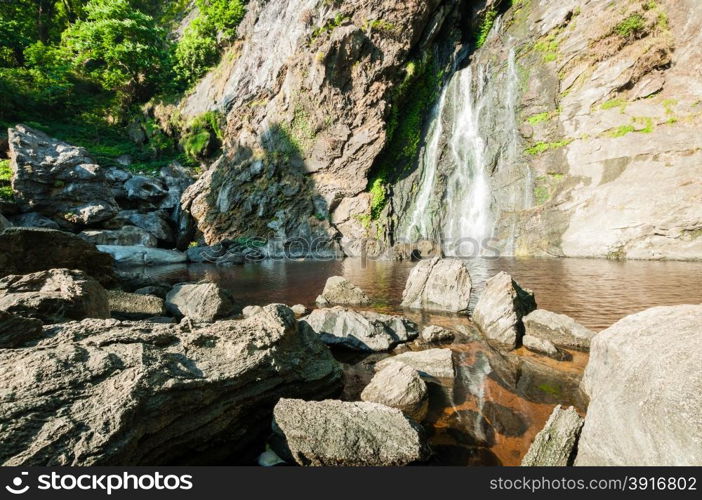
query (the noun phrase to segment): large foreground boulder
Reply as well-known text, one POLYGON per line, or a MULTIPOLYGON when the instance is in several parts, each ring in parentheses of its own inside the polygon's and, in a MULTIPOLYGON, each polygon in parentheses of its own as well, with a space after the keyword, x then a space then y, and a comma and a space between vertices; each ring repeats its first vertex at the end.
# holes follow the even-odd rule
POLYGON ((230 293, 214 283, 186 283, 177 285, 169 292, 166 298, 166 307, 170 313, 179 317, 186 317, 197 322, 210 322, 233 315, 238 311, 230 293))
POLYGON ((321 337, 322 341, 330 345, 338 345, 349 349, 368 352, 381 352, 390 350, 399 344, 412 340, 418 336, 418 329, 415 323, 404 317, 386 315, 373 312, 360 312, 337 307, 315 310, 300 321, 321 337))
POLYGON ((390 363, 384 368, 375 374, 368 386, 365 387, 361 394, 361 400, 369 402, 374 402, 398 409, 419 423, 426 417, 428 411, 429 397, 427 385, 422 379, 417 371, 404 363, 390 363))
POLYGON ((52 336, 37 347, 0 351, 0 461, 4 465, 148 465, 214 463, 226 459, 236 461, 253 444, 262 443, 270 429, 273 407, 280 398, 320 398, 333 396, 340 390, 341 372, 338 364, 318 338, 298 329, 293 313, 286 306, 270 305, 260 314, 247 320, 224 322, 193 330, 186 326, 119 322, 115 320, 88 320, 56 326, 45 332, 52 336))
POLYGON ((42 331, 42 322, 38 320, 22 317, 4 311, 0 311, 0 349, 14 348, 20 346, 26 342, 40 338, 42 331))
POLYGON ((345 278, 338 276, 328 278, 321 296, 317 296, 316 303, 321 306, 336 305, 367 305, 371 303, 370 299, 362 289, 355 285, 345 278))
POLYGON ((113 260, 110 256, 97 250, 95 246, 70 233, 48 229, 30 228, 10 228, 0 233, 0 277, 11 275, 25 274, 57 268, 62 268, 82 270, 103 284, 108 285, 114 281, 113 260))
POLYGON ((627 317, 595 336, 591 343, 590 358, 581 385, 591 399, 579 445, 576 465, 593 466, 663 466, 702 465, 702 372, 699 354, 702 350, 702 305, 683 305, 671 307, 658 307, 627 317))
POLYGON ((550 342, 557 347, 585 351, 589 350, 591 340, 595 333, 577 322, 568 316, 551 312, 543 309, 537 309, 523 318, 523 322, 525 329, 525 334, 534 337, 542 339, 550 342))
POLYGON ((572 466, 575 458, 578 440, 583 426, 583 420, 572 406, 564 410, 559 404, 553 411, 545 426, 537 435, 522 462, 521 466, 572 466))
POLYGON ((508 273, 501 272, 486 282, 485 288, 473 312, 472 318, 490 343, 501 349, 508 350, 515 349, 519 345, 524 334, 524 326, 521 319, 536 309, 536 302, 532 291, 521 288, 508 273))
POLYGON ((421 261, 412 270, 408 278, 402 299, 402 307, 413 309, 420 309, 430 311, 460 313, 467 312, 469 307, 471 290, 471 281, 469 271, 464 262, 456 259, 443 259, 438 256, 430 260, 421 261))
POLYGON ((37 319, 47 324, 87 318, 109 318, 110 312, 106 291, 96 280, 79 270, 54 269, 25 275, 10 275, 0 279, 0 310, 25 317, 37 319))
POLYGON ((287 448, 282 454, 291 457, 300 465, 327 466, 400 466, 425 460, 429 454, 422 429, 397 409, 374 403, 364 402, 345 402, 329 400, 318 402, 308 402, 297 399, 282 399, 276 406, 274 411, 275 425, 284 436, 287 448))
POLYGON ((12 184, 16 199, 26 209, 30 209, 57 220, 78 225, 89 225, 105 221, 115 216, 119 209, 105 175, 105 171, 90 157, 85 149, 73 146, 48 136, 43 133, 22 125, 9 130, 10 155, 13 174, 12 184))
POLYGON ((140 267, 147 266, 154 266, 178 264, 187 262, 187 258, 185 253, 175 250, 170 250, 140 246, 97 245, 97 249, 111 256, 117 264, 124 266, 140 267))

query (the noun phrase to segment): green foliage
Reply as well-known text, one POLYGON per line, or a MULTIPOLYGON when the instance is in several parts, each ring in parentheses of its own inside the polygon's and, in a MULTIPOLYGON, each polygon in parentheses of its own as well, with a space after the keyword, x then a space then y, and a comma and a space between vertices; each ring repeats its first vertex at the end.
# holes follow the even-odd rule
POLYGON ((187 156, 193 160, 204 159, 212 153, 213 146, 221 145, 223 138, 223 133, 222 128, 223 118, 220 113, 213 111, 208 111, 192 119, 185 128, 182 135, 181 144, 187 156))
POLYGON ((629 16, 614 27, 614 31, 620 36, 627 39, 638 37, 646 30, 646 19, 641 15, 637 13, 629 16))
POLYGON ((560 33, 561 29, 554 29, 546 36, 534 44, 534 50, 541 53, 544 62, 552 62, 558 60, 559 48, 559 44, 558 37, 560 33))
POLYGON ((10 184, 12 176, 12 171, 10 167, 10 160, 0 160, 0 199, 8 200, 12 200, 14 197, 12 189, 10 184))
POLYGON ((328 21, 322 26, 314 30, 310 38, 310 42, 314 41, 321 36, 327 33, 331 33, 333 31, 337 28, 345 24, 350 21, 350 18, 340 13, 338 13, 334 18, 328 21))
POLYGON ((225 39, 230 40, 236 36, 236 29, 245 16, 245 0, 195 0, 200 12, 206 23, 211 25, 216 31, 222 34, 225 39))
POLYGON ((534 125, 549 121, 552 117, 552 113, 550 112, 544 112, 532 116, 528 118, 527 117, 527 122, 530 124, 534 125))
POLYGON ((573 142, 573 138, 572 140, 567 138, 560 141, 554 142, 540 142, 526 149, 526 153, 533 155, 538 155, 546 152, 551 150, 563 148, 573 142))
POLYGON ((607 110, 612 109, 618 107, 620 108, 622 112, 626 110, 627 102, 622 99, 613 99, 607 101, 601 105, 601 110, 607 110))
POLYGON ((493 8, 489 8, 485 13, 483 17, 477 32, 475 36, 475 48, 478 49, 482 47, 486 41, 497 17, 497 10, 493 8))
POLYGON ((408 63, 405 69, 405 78, 395 92, 388 120, 386 145, 374 168, 370 178, 371 209, 374 220, 380 215, 387 201, 387 186, 394 177, 411 167, 419 152, 425 118, 438 96, 444 76, 443 72, 432 56, 424 59, 408 63))
POLYGON ((79 20, 62 33, 62 45, 75 71, 97 83, 107 90, 115 91, 127 104, 137 99, 143 99, 153 93, 169 64, 169 54, 164 30, 156 24, 154 18, 138 10, 127 0, 91 0, 85 5, 86 20, 79 20))
POLYGON ((627 124, 614 129, 608 133, 609 137, 616 138, 622 137, 627 135, 635 131, 635 127, 631 124, 627 124))
POLYGON ((363 30, 370 32, 374 31, 381 32, 393 32, 397 30, 397 26, 395 24, 379 19, 375 20, 366 21, 363 25, 363 30))

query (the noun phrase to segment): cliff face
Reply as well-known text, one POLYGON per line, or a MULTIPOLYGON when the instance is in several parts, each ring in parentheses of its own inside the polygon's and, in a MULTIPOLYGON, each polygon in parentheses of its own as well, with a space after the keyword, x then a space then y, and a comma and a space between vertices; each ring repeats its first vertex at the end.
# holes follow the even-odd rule
POLYGON ((366 2, 253 0, 240 30, 240 40, 180 106, 190 116, 215 108, 227 115, 225 152, 186 194, 183 200, 208 243, 231 237, 254 236, 284 240, 302 238, 319 248, 330 249, 334 238, 348 255, 357 253, 363 238, 379 238, 381 248, 419 239, 448 240, 474 239, 506 254, 638 258, 701 259, 702 251, 702 185, 699 181, 702 140, 701 32, 702 6, 694 0, 623 1, 591 0, 521 0, 488 2, 451 0, 366 2), (420 61, 435 60, 437 91, 425 112, 421 140, 409 163, 392 165, 379 190, 368 188, 388 159, 389 137, 399 127, 392 108, 420 61), (470 32, 494 14, 497 20, 481 48, 475 51, 470 32))

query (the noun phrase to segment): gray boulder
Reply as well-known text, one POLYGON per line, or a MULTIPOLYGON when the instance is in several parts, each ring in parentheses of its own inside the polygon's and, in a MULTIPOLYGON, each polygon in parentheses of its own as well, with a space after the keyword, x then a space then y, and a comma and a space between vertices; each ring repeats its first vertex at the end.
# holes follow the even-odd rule
POLYGON ((105 175, 105 171, 90 157, 85 149, 73 146, 21 125, 9 130, 10 155, 13 174, 13 189, 17 200, 25 209, 37 211, 46 216, 78 225, 89 225, 105 221, 115 216, 119 209, 105 175))
POLYGON ((318 338, 298 330, 292 311, 281 305, 271 305, 264 313, 248 320, 223 322, 192 329, 174 325, 147 323, 121 323, 116 320, 89 320, 52 327, 52 337, 37 347, 0 351, 0 430, 0 464, 21 466, 164 465, 176 463, 187 465, 228 461, 263 443, 271 427, 273 406, 282 398, 333 397, 341 387, 341 368, 318 338))
POLYGON ((0 310, 0 349, 16 348, 29 341, 40 339, 42 332, 42 322, 36 319, 32 319, 19 316, 0 310))
POLYGON ((229 291, 223 289, 214 283, 195 283, 193 284, 178 284, 168 294, 166 298, 166 307, 170 313, 179 317, 186 317, 197 322, 210 322, 233 315, 238 311, 229 291))
POLYGON ((571 356, 566 352, 561 350, 548 340, 529 335, 525 335, 522 340, 524 347, 533 352, 547 356, 557 360, 565 361, 571 359, 571 356))
POLYGON ((333 305, 369 305, 371 301, 364 291, 343 277, 337 276, 328 278, 323 291, 321 295, 317 297, 316 301, 318 305, 322 306, 333 305))
POLYGON ((412 340, 418 336, 417 325, 404 317, 387 315, 370 312, 360 312, 337 307, 315 310, 309 315, 300 321, 321 337, 322 341, 330 345, 339 345, 349 349, 370 352, 378 352, 389 351, 397 345, 412 340))
POLYGON ((242 314, 244 318, 248 318, 255 315, 261 313, 259 312, 263 312, 263 307, 255 305, 251 305, 243 308, 242 313, 242 314))
POLYGON ((152 295, 129 293, 116 290, 111 290, 107 292, 110 311, 112 317, 124 320, 137 320, 155 317, 164 316, 166 312, 164 299, 152 295))
POLYGON ((119 229, 126 225, 132 225, 140 228, 151 234, 160 242, 164 244, 172 244, 175 240, 174 232, 166 214, 160 210, 143 212, 135 210, 126 210, 120 212, 115 218, 107 223, 105 227, 111 229, 119 229))
POLYGON ((127 199, 135 201, 155 202, 164 198, 167 194, 165 187, 159 179, 143 176, 134 176, 125 182, 124 189, 127 199))
POLYGON ((376 364, 376 370, 381 370, 393 363, 400 363, 408 366, 416 370, 426 381, 433 382, 437 382, 437 379, 455 379, 455 371, 452 352, 450 349, 430 349, 422 351, 406 352, 381 361, 376 364))
POLYGON ((398 409, 417 422, 421 422, 427 415, 429 402, 427 385, 422 379, 417 371, 405 364, 399 362, 389 364, 375 374, 370 382, 361 393, 361 400, 369 402, 374 402, 398 409))
POLYGON ((87 241, 96 245, 119 246, 137 246, 156 247, 158 242, 154 236, 141 228, 134 226, 126 226, 117 230, 92 230, 80 232, 79 236, 87 241))
POLYGON ((473 321, 480 329, 490 343, 501 349, 510 350, 515 349, 520 343, 525 330, 521 319, 536 309, 536 302, 533 294, 530 290, 522 289, 512 278, 509 274, 501 272, 487 281, 485 288, 476 306, 472 316, 473 321))
POLYGON ((34 228, 10 228, 0 233, 0 276, 28 274, 34 272, 57 268, 77 269, 83 271, 99 281, 104 285, 108 285, 114 281, 113 260, 109 255, 99 252, 95 246, 72 234, 55 230, 34 228))
POLYGON ((434 325, 431 325, 424 328, 421 333, 420 337, 424 342, 431 343, 447 342, 452 340, 455 338, 455 334, 452 331, 442 327, 434 325))
POLYGON ((106 292, 99 282, 79 270, 55 269, 24 275, 10 275, 0 279, 0 310, 25 317, 38 319, 45 323, 58 323, 71 320, 80 320, 86 318, 108 318, 110 314, 106 292))
POLYGON ((702 305, 683 305, 670 307, 659 307, 626 317, 592 338, 590 357, 581 385, 590 402, 578 448, 576 465, 591 466, 702 466, 702 372, 698 355, 702 350, 702 305))
POLYGON ((35 212, 27 212, 29 213, 18 214, 10 217, 10 221, 17 227, 31 227, 52 229, 59 230, 60 226, 54 221, 35 212))
POLYGON ((463 313, 468 311, 471 291, 471 281, 469 271, 466 265, 460 260, 436 257, 430 260, 421 261, 413 268, 409 276, 403 293, 401 306, 410 309, 444 312, 463 313))
POLYGON ((97 245, 99 251, 109 255, 114 259, 115 263, 125 266, 155 266, 185 263, 187 259, 184 253, 176 250, 169 250, 140 246, 97 245))
POLYGON ((291 307, 291 309, 296 315, 297 316, 303 316, 309 313, 310 312, 307 307, 301 304, 296 304, 291 307))
POLYGON ((521 466, 544 466, 559 467, 572 466, 574 461, 578 442, 583 425, 583 420, 574 408, 570 407, 564 410, 559 404, 553 411, 546 424, 536 437, 522 461, 521 466))
POLYGON ((428 458, 429 452, 422 429, 397 409, 370 402, 344 402, 331 400, 315 402, 308 402, 297 399, 281 399, 274 409, 275 424, 284 437, 287 449, 281 451, 280 455, 290 457, 300 465, 325 466, 400 466, 422 461, 428 458))
POLYGON ((526 316, 523 320, 526 335, 549 341, 556 346, 568 349, 574 349, 584 351, 589 350, 591 340, 595 333, 578 323, 574 320, 566 315, 558 314, 542 309, 537 309, 526 316))

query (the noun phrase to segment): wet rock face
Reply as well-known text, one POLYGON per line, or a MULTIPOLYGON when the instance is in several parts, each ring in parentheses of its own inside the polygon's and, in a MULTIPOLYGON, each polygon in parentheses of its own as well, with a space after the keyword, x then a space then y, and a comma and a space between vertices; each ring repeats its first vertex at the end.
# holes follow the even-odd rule
POLYGON ((467 312, 469 307, 471 290, 471 281, 468 268, 461 260, 436 258, 422 261, 415 266, 409 275, 402 299, 401 306, 405 308, 444 312, 467 312))
POLYGON ((113 260, 111 256, 98 251, 95 246, 70 233, 47 229, 29 228, 10 228, 0 234, 0 278, 12 274, 18 275, 25 274, 57 268, 64 268, 81 270, 106 285, 114 281, 113 260))
POLYGON ((44 133, 19 125, 9 131, 11 167, 13 171, 12 185, 17 199, 24 208, 37 211, 44 215, 55 219, 69 227, 93 224, 103 222, 113 217, 119 209, 105 175, 105 171, 90 158, 85 150, 51 138, 44 133))
POLYGON ((317 304, 321 306, 336 305, 369 305, 371 301, 364 291, 343 277, 337 276, 328 278, 322 293, 316 300, 317 304))
POLYGON ((328 350, 316 337, 299 330, 291 312, 286 306, 266 306, 266 312, 248 320, 224 322, 193 330, 175 325, 158 325, 151 323, 121 323, 115 320, 89 320, 57 326, 46 330, 47 338, 40 346, 0 351, 0 379, 6 391, 0 398, 4 410, 0 415, 3 437, 0 447, 0 462, 4 465, 149 465, 210 463, 230 457, 241 457, 251 443, 262 443, 270 427, 273 407, 281 397, 332 397, 340 389, 341 371, 328 350))
POLYGON ((698 354, 702 348, 700 329, 702 322, 702 305, 686 305, 655 308, 627 317, 595 336, 592 341, 589 361, 581 386, 591 399, 578 449, 576 465, 645 465, 649 466, 702 465, 702 420, 700 416, 702 377, 698 354))
MULTIPOLYGON (((271 232, 281 237, 319 238, 326 242, 336 233, 327 221, 343 198, 352 198, 365 190, 369 170, 385 144, 387 111, 394 84, 400 83, 412 49, 428 44, 437 36, 449 10, 459 2, 438 0, 398 2, 391 0, 372 2, 354 0, 331 4, 323 0, 304 0, 297 2, 268 2, 256 0, 248 3, 246 17, 238 29, 242 41, 236 48, 239 55, 205 77, 181 106, 185 115, 194 116, 214 107, 227 113, 227 154, 186 193, 186 206, 193 215, 208 244, 242 233, 264 236, 271 232), (252 226, 247 213, 258 213, 261 221, 252 226), (259 173, 246 181, 253 166, 259 173)), ((361 225, 356 221, 350 228, 357 230, 361 225)))
POLYGON ((501 272, 487 281, 483 293, 474 310, 472 319, 489 341, 501 349, 512 350, 520 344, 524 331, 524 326, 521 319, 536 308, 536 302, 531 291, 521 288, 508 274, 501 272))
POLYGON ((46 324, 89 318, 109 318, 110 312, 106 292, 99 282, 81 271, 64 269, 54 269, 25 275, 10 275, 0 279, 0 310, 29 318, 39 319, 46 324))
POLYGON ((422 379, 417 371, 403 363, 388 364, 388 365, 377 373, 361 394, 361 400, 369 402, 373 402, 401 410, 406 415, 417 422, 422 422, 427 415, 429 402, 429 394, 426 384, 422 379))
POLYGON ((309 315, 302 319, 301 323, 314 332, 327 344, 365 352, 381 352, 388 351, 397 345, 412 340, 418 336, 417 325, 404 317, 386 315, 373 312, 359 312, 338 307, 315 310, 309 315))
POLYGON ((334 401, 308 402, 300 400, 282 399, 276 406, 274 412, 275 424, 284 436, 287 449, 282 451, 282 455, 289 457, 300 465, 325 466, 400 466, 422 461, 428 458, 429 452, 421 427, 407 418, 400 410, 375 403, 334 401))
POLYGON ((552 413, 544 428, 539 432, 522 462, 521 466, 538 466, 563 467, 573 465, 578 441, 583 425, 583 420, 572 406, 564 410, 559 404, 552 413))

